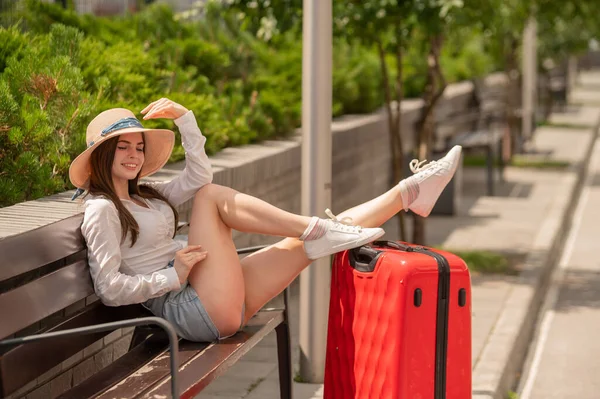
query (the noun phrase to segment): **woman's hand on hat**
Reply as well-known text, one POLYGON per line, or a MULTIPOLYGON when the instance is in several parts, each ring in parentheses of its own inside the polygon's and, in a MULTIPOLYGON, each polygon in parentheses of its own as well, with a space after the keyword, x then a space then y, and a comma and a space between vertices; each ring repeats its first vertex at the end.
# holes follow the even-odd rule
POLYGON ((194 265, 203 260, 207 257, 207 251, 202 251, 202 245, 191 245, 181 250, 176 252, 175 259, 173 266, 175 269, 179 278, 180 284, 183 284, 187 279, 194 265))
POLYGON ((176 119, 184 115, 188 112, 188 109, 177 103, 173 101, 166 98, 160 98, 162 99, 152 102, 140 112, 144 115, 143 120, 152 119, 164 118, 169 119, 176 119))

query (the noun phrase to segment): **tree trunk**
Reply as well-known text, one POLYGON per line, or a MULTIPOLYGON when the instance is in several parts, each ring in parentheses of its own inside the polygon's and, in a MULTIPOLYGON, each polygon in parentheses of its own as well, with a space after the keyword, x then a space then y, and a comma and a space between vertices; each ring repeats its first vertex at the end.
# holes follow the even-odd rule
MULTIPOLYGON (((430 48, 428 56, 428 60, 427 81, 423 98, 424 102, 423 114, 418 124, 418 158, 422 160, 430 158, 432 145, 435 122, 435 117, 434 113, 436 105, 441 98, 446 87, 446 81, 440 66, 439 61, 443 40, 441 34, 430 38, 430 48)), ((422 217, 415 215, 413 221, 413 237, 412 242, 418 244, 425 245, 425 221, 422 217)))
MULTIPOLYGON (((402 167, 403 159, 400 130, 400 123, 401 119, 400 104, 401 99, 397 100, 397 111, 395 116, 392 107, 392 98, 389 74, 385 60, 385 52, 382 42, 378 40, 377 45, 382 73, 386 112, 387 114, 391 153, 392 151, 392 185, 397 184, 402 177, 402 167)), ((406 242, 406 235, 404 221, 402 212, 398 212, 398 227, 400 234, 400 239, 406 242)), ((396 89, 397 94, 399 89, 396 89)))
POLYGON ((505 52, 505 72, 508 78, 507 97, 507 118, 510 134, 510 152, 508 155, 509 160, 517 152, 520 139, 521 126, 519 122, 520 118, 516 115, 516 111, 519 107, 520 102, 519 97, 519 74, 517 64, 517 52, 518 44, 516 38, 510 36, 508 39, 508 46, 505 52))

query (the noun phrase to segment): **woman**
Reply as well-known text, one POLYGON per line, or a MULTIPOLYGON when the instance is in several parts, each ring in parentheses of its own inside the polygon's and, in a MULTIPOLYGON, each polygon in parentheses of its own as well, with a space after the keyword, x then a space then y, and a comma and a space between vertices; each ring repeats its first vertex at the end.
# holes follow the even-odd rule
POLYGON ((85 136, 89 147, 72 162, 69 173, 71 182, 79 189, 74 198, 87 189, 84 218, 81 228, 88 247, 88 259, 96 293, 103 303, 110 306, 141 303, 154 314, 171 321, 181 337, 194 341, 212 341, 231 336, 252 317, 264 304, 283 290, 312 260, 373 241, 385 233, 378 227, 403 208, 427 217, 441 192, 452 177, 460 159, 461 147, 455 147, 441 160, 424 165, 414 160, 410 166, 415 174, 380 196, 344 212, 337 218, 327 210, 330 220, 296 215, 279 209, 251 196, 212 183, 211 165, 204 150, 205 141, 192 112, 165 97, 150 104, 141 112, 145 119, 171 118, 179 128, 186 155, 186 168, 171 182, 139 185, 139 179, 158 171, 168 160, 174 144, 174 133, 170 130, 144 129, 132 112, 125 109, 113 109, 103 112, 90 122, 85 136), (231 235, 232 229, 284 237, 288 238, 239 260, 231 235), (173 240, 177 224, 176 206, 194 197, 188 243, 173 240))

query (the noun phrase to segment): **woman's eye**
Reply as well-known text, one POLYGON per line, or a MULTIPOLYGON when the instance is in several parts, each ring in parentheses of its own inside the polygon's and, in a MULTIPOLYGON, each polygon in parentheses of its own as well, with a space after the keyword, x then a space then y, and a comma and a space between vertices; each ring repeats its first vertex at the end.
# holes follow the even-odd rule
POLYGON ((126 147, 116 147, 120 150, 125 150, 128 148, 126 147))
POLYGON ((137 148, 138 153, 139 152, 143 152, 143 148, 137 148))

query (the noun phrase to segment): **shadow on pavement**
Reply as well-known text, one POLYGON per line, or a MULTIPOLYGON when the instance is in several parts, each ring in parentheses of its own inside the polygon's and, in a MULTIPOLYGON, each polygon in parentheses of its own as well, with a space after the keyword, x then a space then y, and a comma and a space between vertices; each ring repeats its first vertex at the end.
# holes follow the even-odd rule
POLYGON ((597 173, 593 175, 590 182, 590 186, 595 187, 596 187, 600 186, 600 173, 597 173))
POLYGON ((600 308, 600 271, 576 269, 572 271, 571 267, 566 273, 563 283, 561 285, 561 289, 555 309, 558 312, 570 312, 582 308, 600 308))

